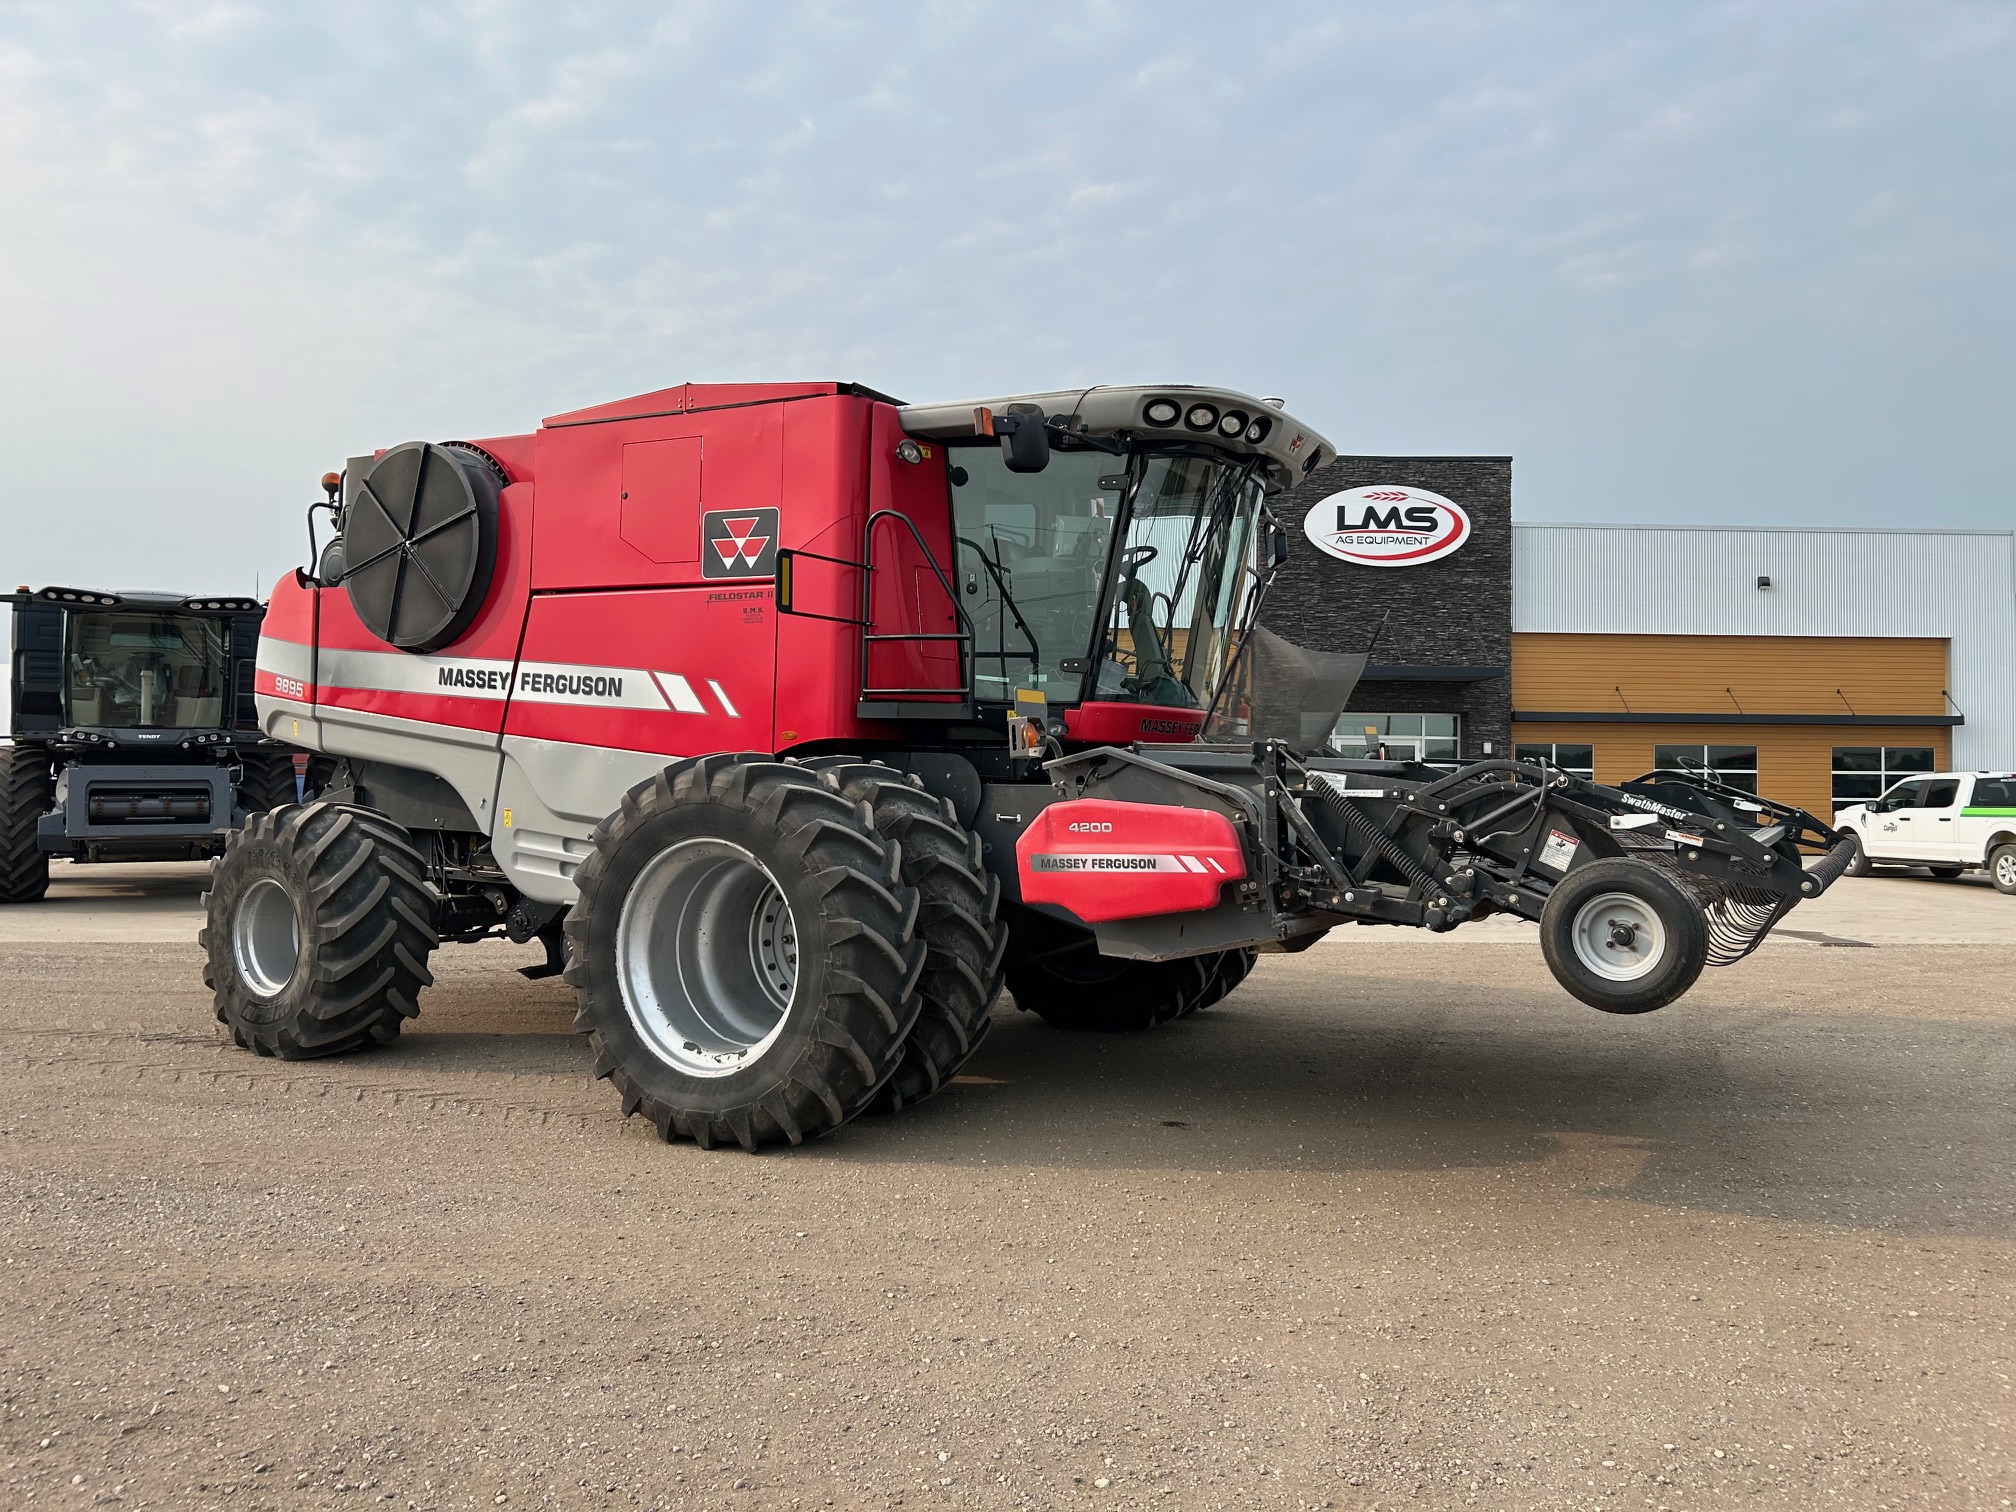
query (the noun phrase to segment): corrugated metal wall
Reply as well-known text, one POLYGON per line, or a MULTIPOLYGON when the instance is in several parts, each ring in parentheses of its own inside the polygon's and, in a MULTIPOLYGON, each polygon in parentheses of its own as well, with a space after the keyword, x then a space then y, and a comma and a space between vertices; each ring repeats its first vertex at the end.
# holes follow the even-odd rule
POLYGON ((1515 632, 1666 635, 1735 635, 1946 638, 1950 643, 1950 694, 1966 721, 1953 731, 1952 761, 1959 768, 2016 768, 2016 533, 1744 529, 1527 524, 1514 524, 1513 625, 1515 632), (1755 586, 1760 575, 1773 581, 1766 591, 1755 586))

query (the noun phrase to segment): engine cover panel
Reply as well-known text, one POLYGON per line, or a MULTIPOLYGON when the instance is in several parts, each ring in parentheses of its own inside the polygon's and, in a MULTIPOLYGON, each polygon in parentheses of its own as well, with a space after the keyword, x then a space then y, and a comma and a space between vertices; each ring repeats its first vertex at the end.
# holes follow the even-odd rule
POLYGON ((1060 905, 1088 923, 1208 909, 1217 904, 1224 884, 1244 879, 1249 871, 1236 829, 1224 815, 1204 809, 1092 799, 1055 803, 1042 810, 1017 841, 1016 850, 1023 902, 1060 905))

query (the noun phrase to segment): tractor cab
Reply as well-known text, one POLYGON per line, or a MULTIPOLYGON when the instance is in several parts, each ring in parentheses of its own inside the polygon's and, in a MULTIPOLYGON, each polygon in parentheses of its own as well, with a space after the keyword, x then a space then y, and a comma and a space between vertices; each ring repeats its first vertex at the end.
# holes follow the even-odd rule
POLYGON ((42 895, 50 855, 82 860, 196 859, 215 854, 246 811, 294 797, 291 755, 260 731, 253 693, 253 669, 263 609, 254 598, 23 587, 5 598, 13 605, 10 778, 0 819, 0 848, 7 856, 0 901, 26 901, 42 895))
POLYGON ((901 409, 900 424, 914 441, 943 445, 953 538, 951 581, 976 709, 1037 707, 1048 732, 1071 744, 1194 740, 1225 695, 1242 637, 1283 544, 1265 501, 1334 454, 1327 441, 1271 403, 1221 389, 1105 388, 901 409))

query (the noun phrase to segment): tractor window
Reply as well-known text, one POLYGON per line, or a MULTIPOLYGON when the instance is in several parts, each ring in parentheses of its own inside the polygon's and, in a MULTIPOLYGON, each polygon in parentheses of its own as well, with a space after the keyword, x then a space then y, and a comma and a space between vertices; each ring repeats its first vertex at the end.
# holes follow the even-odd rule
POLYGON ((65 725, 72 727, 123 728, 215 728, 224 724, 229 687, 228 620, 210 617, 113 611, 72 613, 69 617, 65 686, 65 725))
POLYGON ((976 694, 981 700, 1010 701, 1017 687, 1038 689, 1061 701, 1076 699, 1083 671, 1062 669, 1067 659, 1081 667, 1090 650, 1120 491, 1102 486, 1101 479, 1123 472, 1125 460, 1101 453, 1053 452, 1048 467, 1038 474, 1009 473, 995 445, 952 448, 952 494, 957 546, 956 583, 974 632, 976 694))
POLYGON ((1242 615, 1259 580, 1254 561, 1254 531, 1263 497, 1261 485, 1243 468, 1212 456, 1172 455, 1146 458, 1142 481, 1131 506, 1118 583, 1093 696, 1186 708, 1208 708, 1230 663, 1242 615))

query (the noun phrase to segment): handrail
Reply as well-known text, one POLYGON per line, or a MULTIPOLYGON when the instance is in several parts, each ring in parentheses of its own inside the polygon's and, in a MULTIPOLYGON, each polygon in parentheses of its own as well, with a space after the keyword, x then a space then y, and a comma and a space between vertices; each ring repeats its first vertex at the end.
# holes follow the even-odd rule
POLYGON ((864 526, 861 613, 862 636, 860 697, 863 702, 924 696, 953 696, 970 704, 975 693, 971 669, 973 628, 954 587, 914 520, 900 510, 885 508, 870 513, 864 526), (906 526, 951 604, 959 630, 955 632, 896 632, 876 634, 873 630, 874 529, 885 516, 898 519, 906 526), (869 683, 871 648, 880 642, 951 641, 960 643, 958 687, 871 687, 869 683))

